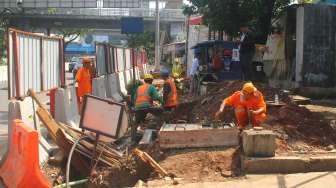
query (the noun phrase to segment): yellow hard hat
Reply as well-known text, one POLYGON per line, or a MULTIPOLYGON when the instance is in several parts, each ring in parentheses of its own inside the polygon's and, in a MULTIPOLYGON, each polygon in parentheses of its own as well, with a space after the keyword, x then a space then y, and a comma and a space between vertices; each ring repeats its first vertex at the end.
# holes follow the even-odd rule
POLYGON ((254 92, 256 89, 252 82, 248 82, 244 84, 242 90, 243 91, 249 94, 254 92))
POLYGON ((152 79, 153 80, 154 79, 153 75, 149 74, 145 74, 144 77, 144 79, 152 79))

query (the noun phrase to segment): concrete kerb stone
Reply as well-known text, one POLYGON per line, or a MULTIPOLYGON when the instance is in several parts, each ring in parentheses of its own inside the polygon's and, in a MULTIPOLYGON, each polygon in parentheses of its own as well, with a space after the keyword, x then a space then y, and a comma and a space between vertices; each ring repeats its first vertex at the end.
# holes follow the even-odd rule
POLYGON ((107 97, 106 92, 106 80, 104 76, 101 77, 95 78, 94 78, 92 82, 93 86, 92 88, 93 92, 92 92, 94 96, 100 97, 101 98, 105 98, 107 97))
POLYGON ((107 98, 111 98, 113 101, 118 102, 122 102, 123 99, 120 93, 120 86, 118 82, 118 78, 117 74, 111 74, 106 77, 106 92, 107 98))
POLYGON ((242 167, 245 173, 252 174, 280 173, 298 173, 326 171, 336 171, 336 155, 331 156, 314 156, 310 157, 292 156, 281 156, 261 158, 257 158, 242 156, 242 167))
POLYGON ((78 112, 78 105, 77 101, 76 88, 72 86, 69 87, 65 89, 61 88, 56 89, 55 110, 55 120, 62 123, 75 127, 79 127, 80 117, 79 113, 78 112))
POLYGON ((276 150, 275 138, 276 136, 274 132, 269 130, 259 130, 251 129, 249 130, 244 130, 242 134, 243 148, 244 155, 251 157, 271 157, 275 156, 275 148, 276 150))

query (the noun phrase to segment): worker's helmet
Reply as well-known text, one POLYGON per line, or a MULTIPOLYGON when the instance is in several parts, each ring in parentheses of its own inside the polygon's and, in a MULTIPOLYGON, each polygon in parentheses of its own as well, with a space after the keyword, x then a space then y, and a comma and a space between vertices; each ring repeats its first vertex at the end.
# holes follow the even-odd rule
POLYGON ((249 94, 250 94, 256 91, 256 89, 252 82, 248 82, 244 84, 242 90, 243 91, 249 94))
POLYGON ((88 57, 84 57, 83 59, 82 57, 82 62, 85 63, 91 63, 92 61, 92 59, 88 57))
POLYGON ((152 74, 145 74, 144 77, 145 80, 153 80, 154 78, 152 74))
POLYGON ((168 77, 169 75, 169 70, 167 69, 161 69, 160 71, 160 75, 163 77, 168 77))

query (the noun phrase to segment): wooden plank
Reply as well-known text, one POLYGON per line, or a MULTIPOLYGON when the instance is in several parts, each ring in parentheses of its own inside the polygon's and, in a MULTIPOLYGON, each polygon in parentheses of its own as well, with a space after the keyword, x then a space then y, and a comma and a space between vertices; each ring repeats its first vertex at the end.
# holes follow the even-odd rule
POLYGON ((230 128, 206 129, 200 128, 202 129, 187 130, 165 131, 159 131, 159 142, 160 148, 164 149, 173 148, 186 148, 202 147, 225 146, 235 146, 239 144, 238 135, 238 129, 234 128, 230 128))
POLYGON ((133 150, 136 155, 144 162, 148 164, 154 169, 161 175, 164 177, 168 176, 169 175, 166 170, 163 169, 149 154, 140 150, 136 148, 133 150))

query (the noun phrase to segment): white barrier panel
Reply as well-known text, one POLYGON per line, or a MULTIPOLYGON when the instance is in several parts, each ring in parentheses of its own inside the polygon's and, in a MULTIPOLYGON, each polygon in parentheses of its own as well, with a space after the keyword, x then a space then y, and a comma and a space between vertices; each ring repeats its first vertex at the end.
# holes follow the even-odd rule
POLYGON ((111 74, 107 76, 106 81, 106 92, 107 98, 111 98, 113 101, 118 102, 122 102, 123 99, 121 95, 120 94, 120 86, 118 82, 117 74, 111 74))
POLYGON ((120 88, 121 93, 126 96, 127 94, 127 92, 125 82, 124 73, 122 72, 117 73, 118 75, 118 80, 120 88))
POLYGON ((127 86, 128 83, 132 80, 132 76, 131 75, 130 70, 125 70, 124 74, 125 80, 125 85, 127 86))
POLYGON ((47 130, 43 129, 42 131, 41 127, 41 123, 36 113, 36 111, 38 107, 36 103, 32 101, 32 97, 26 97, 23 101, 19 101, 15 100, 10 101, 8 107, 9 112, 8 131, 9 136, 12 132, 11 122, 15 119, 21 119, 25 124, 26 125, 38 131, 39 137, 39 164, 43 164, 47 162, 49 157, 49 152, 50 152, 52 148, 50 144, 45 139, 47 135, 47 130))
POLYGON ((97 77, 99 78, 94 78, 92 82, 93 86, 92 88, 93 92, 92 92, 94 96, 101 97, 99 98, 103 98, 105 99, 107 97, 106 92, 106 82, 105 77, 97 77))
POLYGON ((75 87, 72 86, 65 89, 59 88, 56 90, 55 101, 55 120, 74 127, 79 127, 80 116, 78 112, 78 107, 77 100, 76 91, 75 87))

